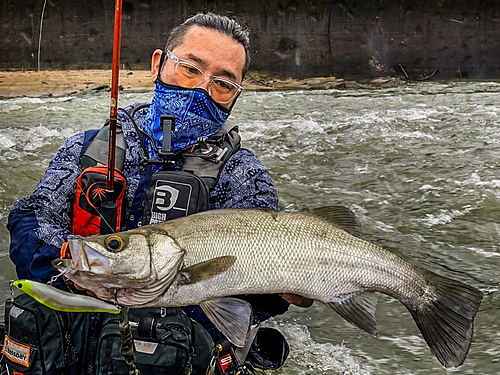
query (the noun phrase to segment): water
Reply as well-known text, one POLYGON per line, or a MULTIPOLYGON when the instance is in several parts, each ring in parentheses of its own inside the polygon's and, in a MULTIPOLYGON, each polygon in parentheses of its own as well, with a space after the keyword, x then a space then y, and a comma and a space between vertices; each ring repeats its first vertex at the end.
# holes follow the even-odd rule
MULTIPOLYGON (((459 368, 445 371, 431 354, 409 314, 399 302, 380 295, 377 310, 379 336, 374 338, 350 325, 320 303, 315 303, 310 309, 291 308, 289 312, 267 323, 283 331, 293 350, 282 374, 500 374, 500 335, 497 320, 500 309, 499 287, 500 275, 500 179, 498 175, 500 148, 500 83, 431 83, 427 82, 389 89, 268 92, 245 92, 231 116, 240 127, 244 145, 254 151, 270 170, 278 191, 281 208, 295 209, 340 204, 350 207, 362 221, 365 239, 391 250, 407 260, 446 276, 477 286, 486 294, 476 319, 474 340, 466 363, 459 368)), ((67 137, 75 132, 100 126, 108 115, 108 94, 40 99, 27 98, 0 100, 0 168, 2 175, 0 182, 0 301, 9 297, 8 280, 16 276, 8 257, 8 233, 5 227, 9 208, 18 197, 30 194, 57 148, 67 137)), ((120 94, 121 105, 137 101, 149 101, 151 94, 120 94)))

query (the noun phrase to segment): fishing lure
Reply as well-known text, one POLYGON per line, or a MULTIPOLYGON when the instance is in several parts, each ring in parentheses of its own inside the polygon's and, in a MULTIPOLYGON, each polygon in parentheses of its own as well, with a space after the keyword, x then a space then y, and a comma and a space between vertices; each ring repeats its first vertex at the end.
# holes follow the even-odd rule
POLYGON ((70 293, 61 290, 49 285, 29 280, 19 280, 12 282, 13 286, 27 294, 42 304, 54 310, 68 312, 102 312, 116 314, 120 313, 120 308, 114 305, 89 296, 70 293))

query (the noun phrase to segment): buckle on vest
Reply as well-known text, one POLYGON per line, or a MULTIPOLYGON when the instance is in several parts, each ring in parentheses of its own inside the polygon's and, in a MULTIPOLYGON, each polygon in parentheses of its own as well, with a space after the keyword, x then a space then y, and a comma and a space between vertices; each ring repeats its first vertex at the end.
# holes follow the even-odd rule
POLYGON ((228 150, 228 147, 222 148, 214 144, 209 144, 206 137, 199 137, 198 140, 199 151, 201 156, 216 163, 220 162, 228 150))

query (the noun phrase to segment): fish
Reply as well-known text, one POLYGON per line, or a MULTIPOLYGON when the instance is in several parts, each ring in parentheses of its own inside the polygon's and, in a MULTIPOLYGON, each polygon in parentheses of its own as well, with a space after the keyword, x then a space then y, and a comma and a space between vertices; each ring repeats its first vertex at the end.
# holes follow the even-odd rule
POLYGON ((419 267, 364 239, 360 222, 349 208, 341 206, 332 206, 294 212, 247 208, 212 210, 169 221, 118 233, 80 238, 69 238, 70 259, 57 260, 52 264, 60 270, 66 270, 66 277, 82 288, 90 290, 100 298, 125 307, 161 306, 166 307, 199 305, 218 329, 236 346, 243 346, 246 334, 252 322, 251 306, 245 301, 234 296, 250 294, 292 293, 322 302, 352 324, 372 335, 377 335, 375 312, 377 298, 375 293, 381 293, 399 300, 409 311, 431 351, 444 367, 457 367, 464 363, 471 344, 475 317, 482 299, 482 293, 479 289, 419 267))

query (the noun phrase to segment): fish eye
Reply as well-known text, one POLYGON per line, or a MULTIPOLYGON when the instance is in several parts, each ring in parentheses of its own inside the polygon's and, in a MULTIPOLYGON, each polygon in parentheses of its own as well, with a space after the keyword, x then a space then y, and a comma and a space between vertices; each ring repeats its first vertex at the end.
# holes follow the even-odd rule
POLYGON ((116 235, 112 235, 108 237, 107 237, 105 241, 105 245, 107 250, 113 252, 117 252, 121 251, 124 247, 125 243, 124 239, 120 236, 116 235))

